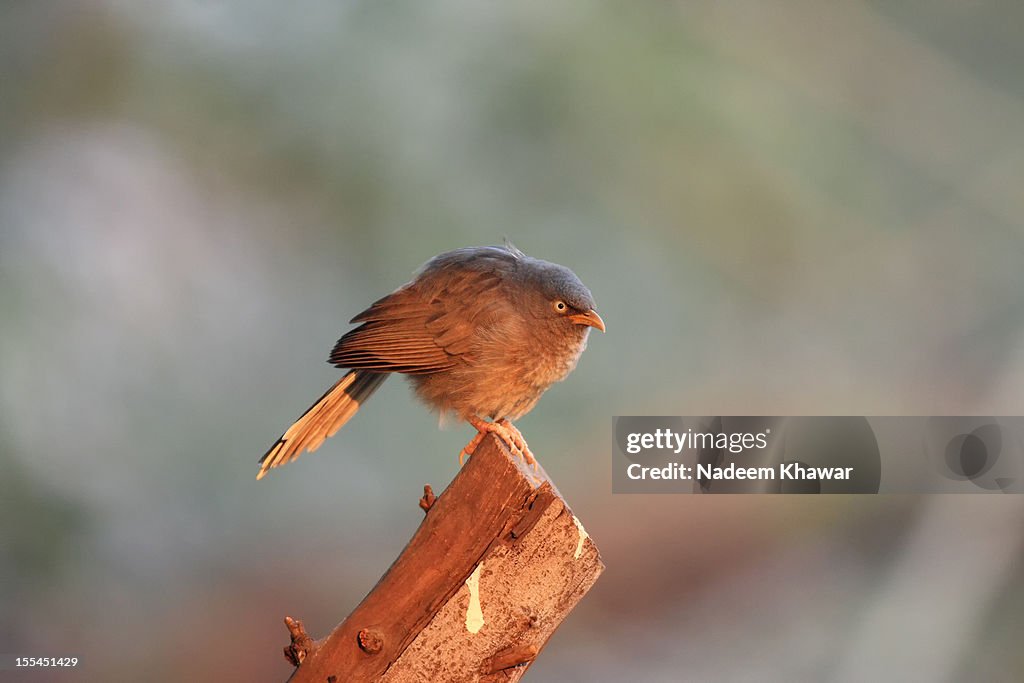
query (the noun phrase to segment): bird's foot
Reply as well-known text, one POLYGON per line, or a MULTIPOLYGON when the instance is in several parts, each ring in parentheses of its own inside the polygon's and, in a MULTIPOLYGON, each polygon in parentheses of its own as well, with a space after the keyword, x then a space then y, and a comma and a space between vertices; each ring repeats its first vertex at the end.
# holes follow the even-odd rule
POLYGON ((496 433, 503 439, 513 453, 523 458, 526 463, 532 466, 535 473, 539 470, 539 465, 522 434, 512 422, 504 418, 495 422, 499 429, 496 433))
POLYGON ((471 417, 468 422, 479 431, 462 451, 459 457, 461 466, 466 455, 471 456, 488 432, 497 435, 508 447, 513 454, 523 459, 527 464, 532 465, 534 472, 539 471, 539 466, 529 447, 520 431, 508 420, 503 418, 494 422, 489 422, 479 418, 471 417))

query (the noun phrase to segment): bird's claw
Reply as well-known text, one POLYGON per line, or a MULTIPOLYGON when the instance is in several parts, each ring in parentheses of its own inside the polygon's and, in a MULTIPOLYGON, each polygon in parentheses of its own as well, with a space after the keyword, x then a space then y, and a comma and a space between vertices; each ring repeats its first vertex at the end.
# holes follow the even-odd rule
POLYGON ((539 465, 532 453, 522 434, 514 424, 504 418, 497 421, 495 424, 497 428, 494 430, 508 446, 512 453, 522 458, 527 464, 531 465, 535 473, 539 471, 539 465))
POLYGON ((459 457, 460 467, 463 463, 465 456, 471 456, 486 435, 492 433, 498 436, 508 447, 512 454, 523 459, 527 464, 531 465, 535 473, 539 471, 539 465, 529 448, 522 434, 511 422, 504 418, 491 422, 477 418, 472 418, 468 422, 479 431, 460 453, 459 457))
POLYGON ((472 456, 476 449, 482 441, 488 431, 479 429, 478 432, 464 448, 460 452, 458 457, 460 467, 462 467, 466 457, 472 456))

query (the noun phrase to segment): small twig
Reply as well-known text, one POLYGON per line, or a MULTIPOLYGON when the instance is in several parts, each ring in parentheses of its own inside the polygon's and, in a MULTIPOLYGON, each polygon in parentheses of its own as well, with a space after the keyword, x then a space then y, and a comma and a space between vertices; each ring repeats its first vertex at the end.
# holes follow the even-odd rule
POLYGON ((307 634, 301 621, 286 616, 284 621, 289 631, 291 639, 291 644, 284 648, 284 656, 290 663, 297 667, 301 664, 304 659, 316 649, 316 642, 307 634))
POLYGON ((423 509, 424 513, 428 512, 434 504, 436 497, 430 485, 427 483, 424 487, 424 494, 419 502, 419 506, 423 509))

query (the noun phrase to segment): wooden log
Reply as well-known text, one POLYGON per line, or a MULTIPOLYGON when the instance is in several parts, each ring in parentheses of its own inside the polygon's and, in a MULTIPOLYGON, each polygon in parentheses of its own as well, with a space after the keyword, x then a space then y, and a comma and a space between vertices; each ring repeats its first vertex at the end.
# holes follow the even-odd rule
POLYGON ((444 681, 518 681, 559 625, 605 569, 597 549, 543 470, 536 470, 511 454, 500 440, 492 436, 484 440, 445 491, 435 500, 428 490, 420 504, 426 511, 426 517, 399 557, 355 610, 324 639, 313 643, 297 620, 285 618, 293 639, 285 654, 298 667, 289 680, 293 683, 444 681))

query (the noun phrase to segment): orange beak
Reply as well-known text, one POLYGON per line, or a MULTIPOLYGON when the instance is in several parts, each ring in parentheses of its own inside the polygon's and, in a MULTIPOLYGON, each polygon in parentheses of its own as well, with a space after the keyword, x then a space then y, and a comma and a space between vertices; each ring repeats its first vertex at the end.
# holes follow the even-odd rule
POLYGON ((574 314, 567 317, 576 325, 583 325, 593 327, 598 329, 602 332, 606 332, 605 324, 601 317, 595 310, 592 309, 584 313, 574 314))

